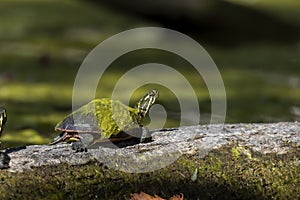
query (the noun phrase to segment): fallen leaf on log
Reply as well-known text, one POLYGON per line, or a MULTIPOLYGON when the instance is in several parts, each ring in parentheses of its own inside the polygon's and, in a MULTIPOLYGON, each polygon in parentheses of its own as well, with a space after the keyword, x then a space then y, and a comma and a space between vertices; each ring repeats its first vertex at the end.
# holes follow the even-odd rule
POLYGON ((141 193, 135 193, 131 195, 131 200, 166 200, 164 199, 163 199, 156 195, 154 197, 150 195, 143 192, 139 192, 141 193))
POLYGON ((184 200, 184 195, 182 194, 178 195, 174 195, 174 196, 169 199, 171 200, 184 200))
MULTIPOLYGON (((143 192, 139 192, 141 193, 135 193, 131 195, 131 200, 166 200, 156 195, 152 196, 143 192)), ((184 195, 182 194, 178 195, 174 195, 174 196, 169 199, 171 200, 184 200, 184 195)))

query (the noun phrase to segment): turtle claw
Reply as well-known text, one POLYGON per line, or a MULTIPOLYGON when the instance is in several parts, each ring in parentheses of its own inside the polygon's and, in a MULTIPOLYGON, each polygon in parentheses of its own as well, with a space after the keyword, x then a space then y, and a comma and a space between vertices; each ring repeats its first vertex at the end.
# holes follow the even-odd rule
POLYGON ((78 142, 73 142, 72 145, 72 149, 76 152, 87 152, 87 148, 86 147, 81 141, 76 141, 78 142))

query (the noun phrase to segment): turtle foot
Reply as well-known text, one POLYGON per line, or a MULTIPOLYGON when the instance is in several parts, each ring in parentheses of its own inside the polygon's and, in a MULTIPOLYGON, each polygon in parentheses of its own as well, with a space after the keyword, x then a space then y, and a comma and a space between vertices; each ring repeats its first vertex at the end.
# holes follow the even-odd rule
POLYGON ((72 149, 76 152, 87 152, 87 148, 86 147, 81 141, 76 141, 78 142, 73 142, 72 145, 72 149))
POLYGON ((152 141, 152 137, 150 133, 150 132, 147 127, 141 127, 142 131, 141 138, 140 136, 140 141, 138 142, 143 143, 147 143, 152 141))
POLYGON ((10 157, 4 152, 0 152, 0 169, 5 169, 9 168, 10 157))
POLYGON ((153 141, 152 137, 148 137, 144 138, 144 137, 139 139, 141 140, 138 142, 143 143, 148 143, 153 141))

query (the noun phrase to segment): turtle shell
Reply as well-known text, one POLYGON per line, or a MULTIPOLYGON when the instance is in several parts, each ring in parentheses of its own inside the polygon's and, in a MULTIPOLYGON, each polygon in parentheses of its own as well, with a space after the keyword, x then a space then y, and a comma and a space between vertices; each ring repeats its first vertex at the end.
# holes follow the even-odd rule
POLYGON ((111 136, 115 136, 119 133, 123 131, 140 126, 139 125, 136 120, 139 116, 138 115, 138 110, 127 106, 121 102, 117 100, 112 100, 108 98, 104 98, 100 99, 96 99, 81 107, 69 115, 65 117, 62 121, 57 124, 55 128, 56 131, 67 132, 88 133, 96 133, 101 134, 101 137, 110 138, 111 136))

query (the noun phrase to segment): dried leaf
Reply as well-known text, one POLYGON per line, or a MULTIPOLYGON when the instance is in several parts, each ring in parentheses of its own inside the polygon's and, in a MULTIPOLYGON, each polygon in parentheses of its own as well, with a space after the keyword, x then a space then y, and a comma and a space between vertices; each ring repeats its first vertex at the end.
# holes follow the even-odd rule
POLYGON ((182 194, 178 195, 174 195, 174 196, 169 199, 171 200, 184 200, 184 195, 182 194))
POLYGON ((131 195, 131 200, 166 200, 164 199, 163 199, 156 195, 154 197, 143 192, 139 192, 141 193, 135 193, 131 195))
MULTIPOLYGON (((143 192, 139 192, 141 193, 137 193, 131 194, 131 200, 166 200, 156 195, 154 195, 154 197, 150 195, 143 192)), ((178 195, 174 195, 174 196, 169 199, 171 200, 184 200, 184 195, 182 194, 178 195)))

